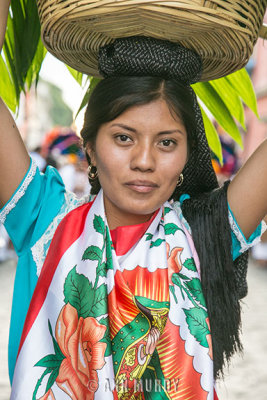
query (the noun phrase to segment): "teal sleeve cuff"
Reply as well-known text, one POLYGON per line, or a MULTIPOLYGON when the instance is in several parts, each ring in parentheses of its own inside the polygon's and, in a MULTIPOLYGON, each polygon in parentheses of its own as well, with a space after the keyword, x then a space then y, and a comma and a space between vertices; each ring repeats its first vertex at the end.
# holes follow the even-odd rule
POLYGON ((35 242, 39 239, 55 216, 57 215, 64 201, 65 187, 63 182, 57 170, 52 167, 47 167, 45 174, 40 172, 35 163, 31 161, 31 166, 13 196, 1 211, 0 215, 4 220, 4 224, 18 255, 20 255, 32 247, 35 242))
POLYGON ((229 202, 228 205, 228 212, 229 222, 231 227, 232 245, 232 252, 233 258, 234 260, 244 252, 254 245, 258 242, 260 241, 260 236, 262 235, 263 231, 263 225, 261 222, 250 236, 247 240, 246 237, 245 237, 230 207, 229 202))

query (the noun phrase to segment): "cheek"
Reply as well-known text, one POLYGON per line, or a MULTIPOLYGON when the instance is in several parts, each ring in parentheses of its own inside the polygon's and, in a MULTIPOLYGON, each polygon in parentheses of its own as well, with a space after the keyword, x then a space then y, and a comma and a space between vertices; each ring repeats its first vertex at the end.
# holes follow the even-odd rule
POLYGON ((108 182, 114 181, 115 178, 118 177, 122 170, 122 165, 124 165, 124 161, 122 159, 114 150, 111 146, 102 146, 96 153, 96 163, 98 171, 100 183, 103 182, 110 183, 108 182))
POLYGON ((165 174, 166 178, 169 181, 173 181, 177 180, 185 165, 187 161, 187 155, 186 151, 180 151, 182 152, 177 152, 177 154, 172 155, 170 154, 161 164, 160 168, 163 174, 165 174))

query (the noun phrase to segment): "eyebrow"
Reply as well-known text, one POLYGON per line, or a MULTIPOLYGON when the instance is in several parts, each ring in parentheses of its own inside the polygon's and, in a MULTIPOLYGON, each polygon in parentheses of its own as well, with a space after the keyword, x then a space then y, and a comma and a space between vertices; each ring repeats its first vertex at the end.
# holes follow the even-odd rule
MULTIPOLYGON (((111 127, 116 126, 118 126, 122 128, 132 132, 135 133, 137 132, 136 129, 135 129, 124 124, 116 123, 115 123, 111 125, 111 127)), ((176 132, 181 134, 184 135, 184 134, 185 133, 178 129, 173 129, 175 130, 167 130, 159 132, 158 135, 164 135, 169 134, 176 133, 176 132)))
POLYGON ((137 132, 135 129, 126 125, 117 123, 115 123, 111 125, 111 127, 116 126, 118 126, 125 129, 135 133, 137 132))

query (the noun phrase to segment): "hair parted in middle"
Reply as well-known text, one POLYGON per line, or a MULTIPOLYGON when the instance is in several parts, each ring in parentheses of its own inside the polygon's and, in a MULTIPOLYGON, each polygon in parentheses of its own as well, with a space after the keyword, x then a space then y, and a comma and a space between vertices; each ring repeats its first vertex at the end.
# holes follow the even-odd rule
MULTIPOLYGON (((85 148, 89 142, 94 149, 94 146, 98 131, 102 124, 112 121, 125 111, 132 107, 140 105, 144 105, 159 99, 165 100, 173 117, 181 120, 185 127, 187 133, 188 151, 194 146, 194 135, 196 128, 195 117, 191 94, 187 87, 174 80, 168 80, 158 77, 146 76, 142 77, 126 76, 118 76, 104 79, 99 82, 91 94, 85 114, 84 125, 81 131, 81 136, 83 140, 83 145, 85 148)), ((92 187, 91 194, 97 194, 101 187, 98 179, 94 180, 89 180, 92 187)), ((86 152, 87 160, 90 166, 91 160, 86 152)))

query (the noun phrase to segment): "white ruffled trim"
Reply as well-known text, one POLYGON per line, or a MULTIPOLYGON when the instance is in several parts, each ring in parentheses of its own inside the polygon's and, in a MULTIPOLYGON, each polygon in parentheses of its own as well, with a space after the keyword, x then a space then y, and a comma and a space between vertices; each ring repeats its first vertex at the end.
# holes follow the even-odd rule
POLYGON ((0 213, 0 224, 4 224, 6 217, 10 212, 16 205, 21 198, 22 198, 26 191, 36 172, 37 165, 36 164, 34 160, 31 160, 31 165, 21 185, 17 190, 11 199, 4 207, 0 213))
POLYGON ((261 235, 267 230, 267 223, 263 220, 262 220, 261 235))
POLYGON ((42 268, 47 254, 50 243, 52 239, 59 224, 62 220, 69 212, 78 207, 92 200, 92 196, 88 195, 81 198, 76 197, 74 193, 66 191, 65 196, 65 201, 62 206, 59 212, 52 221, 45 232, 41 237, 34 245, 31 249, 33 259, 36 265, 37 275, 39 277, 42 268))
MULTIPOLYGON (((228 210, 228 216, 230 225, 232 230, 239 242, 241 247, 240 250, 242 252, 246 251, 249 248, 257 244, 261 240, 261 236, 267 229, 267 225, 264 220, 261 223, 261 231, 260 235, 256 237, 250 242, 246 241, 246 240, 241 231, 230 210, 228 210)), ((182 213, 180 201, 175 201, 172 205, 177 214, 179 219, 189 232, 192 235, 190 226, 185 218, 182 213)))
POLYGON ((240 252, 242 253, 249 249, 251 247, 257 244, 261 240, 261 236, 265 231, 267 228, 265 221, 261 221, 261 233, 257 236, 250 242, 247 241, 240 229, 232 214, 230 210, 229 209, 228 214, 229 222, 232 230, 240 244, 240 252))

